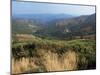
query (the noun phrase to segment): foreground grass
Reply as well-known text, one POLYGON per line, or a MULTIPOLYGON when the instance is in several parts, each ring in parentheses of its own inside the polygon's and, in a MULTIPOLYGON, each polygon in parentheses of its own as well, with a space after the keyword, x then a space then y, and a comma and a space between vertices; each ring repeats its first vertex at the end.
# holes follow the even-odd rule
POLYGON ((27 35, 23 35, 20 37, 19 35, 16 40, 13 41, 12 46, 12 72, 13 74, 20 73, 25 73, 38 72, 42 72, 57 71, 72 70, 76 70, 91 69, 95 69, 96 67, 96 51, 95 40, 90 40, 80 39, 68 41, 64 40, 53 40, 43 39, 33 36, 26 38, 27 35))
POLYGON ((75 70, 77 66, 77 60, 75 52, 66 52, 66 54, 64 54, 60 59, 57 54, 50 52, 46 53, 44 53, 44 55, 40 58, 34 58, 36 57, 30 58, 24 58, 23 56, 23 58, 19 60, 15 60, 13 57, 12 62, 12 73, 15 73, 13 74, 18 73, 24 73, 39 72, 43 72, 56 71, 71 70, 75 70))

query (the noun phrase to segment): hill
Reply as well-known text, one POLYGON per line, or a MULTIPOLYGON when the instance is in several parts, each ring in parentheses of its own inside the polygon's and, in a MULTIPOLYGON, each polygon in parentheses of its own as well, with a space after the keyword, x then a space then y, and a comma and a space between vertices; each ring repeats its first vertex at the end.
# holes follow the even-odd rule
POLYGON ((43 15, 39 15, 27 16, 28 15, 24 16, 23 15, 21 16, 17 16, 17 18, 13 18, 12 23, 12 32, 15 33, 22 34, 20 33, 25 34, 31 34, 41 37, 50 37, 48 38, 52 37, 50 38, 54 37, 52 38, 68 39, 79 38, 87 37, 94 38, 95 40, 96 22, 96 14, 88 15, 84 15, 76 17, 68 16, 67 14, 67 18, 64 14, 55 15, 53 14, 54 15, 50 14, 49 15, 47 14, 43 15))
POLYGON ((62 71, 67 70, 65 71, 74 70, 80 70, 95 69, 96 67, 96 55, 95 40, 91 40, 81 39, 67 41, 65 40, 58 40, 54 39, 52 40, 44 39, 34 36, 30 35, 26 35, 22 34, 24 35, 16 35, 17 39, 12 42, 12 74, 28 73, 45 72, 58 71, 62 71))
POLYGON ((45 29, 37 31, 36 34, 39 34, 48 36, 49 34, 49 38, 51 36, 55 37, 64 38, 74 38, 78 36, 79 37, 81 37, 89 35, 94 35, 95 37, 96 25, 96 20, 95 22, 96 18, 95 14, 93 14, 91 15, 80 16, 78 17, 67 19, 62 19, 54 20, 48 23, 51 24, 46 27, 45 28, 45 29))
POLYGON ((65 14, 17 14, 16 16, 16 13, 13 17, 13 18, 20 19, 27 19, 36 20, 42 23, 46 23, 53 20, 58 19, 66 19, 71 18, 76 16, 65 14))

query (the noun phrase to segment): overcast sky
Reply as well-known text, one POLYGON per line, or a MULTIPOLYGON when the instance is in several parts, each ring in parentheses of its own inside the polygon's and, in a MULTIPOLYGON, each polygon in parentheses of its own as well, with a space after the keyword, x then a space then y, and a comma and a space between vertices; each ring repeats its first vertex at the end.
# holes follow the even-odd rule
POLYGON ((78 15, 87 15, 95 13, 95 7, 94 6, 90 6, 76 5, 61 4, 54 4, 46 3, 42 3, 28 2, 20 2, 12 1, 12 12, 13 16, 15 14, 63 14, 78 15))

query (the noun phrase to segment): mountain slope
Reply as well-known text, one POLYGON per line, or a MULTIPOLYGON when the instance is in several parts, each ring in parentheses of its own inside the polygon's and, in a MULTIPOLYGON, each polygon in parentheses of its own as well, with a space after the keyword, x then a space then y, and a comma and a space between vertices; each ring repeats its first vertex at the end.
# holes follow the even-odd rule
POLYGON ((38 22, 34 20, 30 20, 22 19, 13 19, 12 22, 12 33, 15 34, 31 34, 41 28, 41 24, 38 22))
POLYGON ((18 13, 16 16, 16 13, 13 17, 17 19, 28 19, 35 20, 39 21, 43 23, 43 22, 47 22, 57 19, 65 19, 75 17, 75 16, 64 14, 22 14, 18 15, 18 13))
POLYGON ((40 30, 35 33, 38 34, 48 36, 49 34, 49 38, 51 36, 52 37, 67 38, 72 38, 76 36, 84 36, 91 35, 95 35, 96 27, 96 20, 95 22, 96 18, 96 14, 93 14, 91 15, 80 16, 78 17, 67 19, 60 19, 54 20, 48 23, 50 24, 44 29, 40 31, 40 30))
POLYGON ((61 16, 55 17, 54 16, 58 16, 53 14, 51 17, 49 14, 49 17, 50 17, 53 19, 51 20, 50 18, 46 17, 47 15, 44 16, 45 19, 48 18, 48 19, 44 21, 46 22, 42 21, 44 20, 40 20, 41 17, 41 19, 44 18, 40 16, 40 17, 39 19, 39 15, 38 14, 38 19, 36 16, 35 19, 31 18, 33 19, 24 18, 26 17, 22 18, 14 18, 12 21, 12 32, 14 33, 27 34, 31 34, 42 37, 50 37, 57 38, 66 39, 64 38, 70 39, 74 38, 78 36, 79 37, 94 35, 96 34, 96 14, 88 15, 84 15, 77 17, 69 18, 65 16, 65 18, 63 14, 62 18, 63 17, 62 19, 61 16), (53 15, 53 18, 52 17, 53 15))

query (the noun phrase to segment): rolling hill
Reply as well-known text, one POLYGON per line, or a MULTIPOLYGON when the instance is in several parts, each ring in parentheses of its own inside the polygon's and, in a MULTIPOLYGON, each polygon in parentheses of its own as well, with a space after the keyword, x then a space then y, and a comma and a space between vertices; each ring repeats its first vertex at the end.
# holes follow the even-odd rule
POLYGON ((84 36, 93 35, 95 36, 96 27, 96 23, 95 18, 96 20, 96 14, 91 14, 93 15, 86 15, 73 18, 67 19, 60 19, 54 20, 48 23, 50 24, 42 30, 37 31, 36 34, 42 35, 44 36, 48 36, 51 37, 49 36, 54 37, 65 38, 69 38, 80 37, 80 38, 84 36))
POLYGON ((21 15, 19 19, 18 17, 12 20, 12 32, 15 33, 27 34, 31 34, 43 37, 48 37, 59 38, 63 38, 61 39, 67 38, 69 39, 78 37, 80 38, 84 36, 94 35, 95 38, 96 31, 95 33, 96 29, 96 15, 95 13, 91 15, 84 15, 76 17, 68 16, 66 17, 63 13, 62 17, 61 14, 57 15, 59 14, 55 15, 54 14, 52 15, 53 14, 49 15, 51 14, 47 15, 48 14, 42 15, 35 15, 31 16, 31 17, 26 15, 26 16, 21 15))

